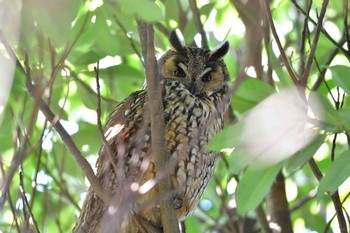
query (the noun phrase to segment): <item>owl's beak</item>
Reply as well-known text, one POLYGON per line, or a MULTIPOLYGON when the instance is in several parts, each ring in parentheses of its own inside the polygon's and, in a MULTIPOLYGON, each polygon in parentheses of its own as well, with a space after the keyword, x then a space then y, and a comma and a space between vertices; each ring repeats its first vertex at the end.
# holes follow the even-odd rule
POLYGON ((196 83, 194 82, 192 82, 188 90, 189 90, 190 93, 194 95, 196 94, 196 88, 197 90, 196 85, 196 83))
POLYGON ((198 89, 197 85, 195 81, 193 81, 188 89, 189 92, 193 95, 197 95, 198 93, 198 89))

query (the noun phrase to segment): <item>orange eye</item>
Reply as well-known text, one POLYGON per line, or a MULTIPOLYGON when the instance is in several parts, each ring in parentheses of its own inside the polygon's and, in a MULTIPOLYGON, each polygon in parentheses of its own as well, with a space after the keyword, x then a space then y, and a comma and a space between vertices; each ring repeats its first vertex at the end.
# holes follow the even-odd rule
POLYGON ((212 79, 211 75, 208 74, 204 76, 203 75, 202 80, 204 82, 210 82, 212 79))
POLYGON ((177 77, 185 77, 185 73, 182 68, 178 67, 178 69, 174 71, 173 70, 173 75, 177 77))

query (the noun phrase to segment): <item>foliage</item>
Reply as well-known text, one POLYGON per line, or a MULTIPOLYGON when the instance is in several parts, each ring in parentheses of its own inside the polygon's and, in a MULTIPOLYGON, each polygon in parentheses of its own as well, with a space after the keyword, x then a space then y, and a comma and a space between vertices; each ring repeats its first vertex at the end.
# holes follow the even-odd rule
MULTIPOLYGON (((229 126, 212 141, 209 147, 214 150, 223 150, 224 154, 194 215, 186 220, 187 232, 239 232, 238 227, 250 229, 245 223, 252 223, 250 227, 260 229, 257 219, 259 207, 269 216, 272 210, 265 204, 270 200, 265 198, 280 170, 284 174, 288 201, 294 232, 304 230, 322 232, 329 228, 336 232, 340 232, 334 208, 339 207, 349 226, 350 192, 349 186, 350 104, 350 48, 348 18, 348 1, 331 1, 327 7, 319 39, 314 42, 323 1, 272 1, 269 7, 283 51, 277 48, 277 38, 271 35, 267 21, 263 16, 263 27, 253 25, 256 34, 263 34, 264 44, 257 50, 252 52, 248 49, 255 46, 248 37, 252 25, 246 24, 240 6, 247 2, 246 9, 252 1, 231 1, 197 0, 197 5, 210 47, 214 47, 223 40, 229 40, 231 47, 230 54, 224 58, 232 77, 233 91, 232 107, 237 123, 229 126), (297 83, 300 88, 301 103, 305 116, 302 121, 302 133, 296 136, 299 141, 309 140, 299 148, 296 141, 288 136, 280 135, 275 143, 266 148, 266 153, 241 150, 249 142, 248 150, 258 143, 252 137, 244 138, 244 130, 248 123, 252 125, 258 138, 267 130, 272 139, 276 130, 260 129, 258 122, 249 122, 249 116, 271 95, 296 86, 287 69, 287 63, 301 81, 297 83), (289 141, 294 150, 290 150, 283 154, 278 139, 289 141), (244 57, 260 56, 261 76, 257 65, 244 57), (276 148, 285 156, 275 159, 269 158, 276 148), (307 68, 307 62, 310 57, 313 64, 307 68), (313 43, 317 47, 312 58, 313 43), (264 167, 256 167, 267 161, 264 167), (282 53, 286 54, 287 60, 283 59, 282 53), (305 20, 305 13, 311 19, 305 20)), ((135 17, 154 23, 156 51, 160 54, 168 48, 168 36, 171 29, 180 28, 187 43, 201 45, 199 30, 189 6, 189 2, 184 0, 130 1, 123 0, 59 1, 32 0, 20 1, 5 0, 0 2, 1 27, 0 64, 1 81, 5 84, 13 82, 10 90, 0 89, 0 167, 1 171, 0 232, 25 232, 29 231, 52 232, 69 232, 75 223, 88 185, 80 168, 57 133, 39 110, 36 102, 32 100, 26 91, 26 78, 20 66, 30 75, 36 87, 37 97, 43 98, 93 167, 102 141, 97 125, 97 100, 94 68, 99 60, 100 71, 102 123, 116 105, 132 92, 141 88, 145 78, 135 17), (9 53, 5 40, 9 43, 20 64, 9 53)), ((292 119, 279 119, 284 126, 301 115, 291 112, 292 119)), ((289 132, 301 124, 292 124, 289 132)))

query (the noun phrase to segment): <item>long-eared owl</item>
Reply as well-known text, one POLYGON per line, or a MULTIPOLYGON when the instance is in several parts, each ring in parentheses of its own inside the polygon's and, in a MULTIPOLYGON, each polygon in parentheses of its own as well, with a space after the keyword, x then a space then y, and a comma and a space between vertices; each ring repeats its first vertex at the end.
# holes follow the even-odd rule
POLYGON ((169 40, 172 47, 158 61, 159 75, 158 79, 161 86, 165 121, 165 138, 169 164, 161 171, 170 173, 172 189, 171 193, 164 193, 156 189, 157 178, 154 163, 154 155, 152 151, 151 142, 149 103, 146 89, 135 92, 128 97, 112 112, 106 125, 105 135, 108 145, 102 145, 97 163, 97 175, 103 186, 113 194, 112 203, 108 206, 103 203, 90 187, 79 218, 72 232, 111 232, 132 233, 149 231, 140 229, 140 219, 148 223, 161 231, 161 215, 159 207, 159 199, 167 197, 172 199, 179 223, 193 212, 212 174, 220 153, 206 151, 207 143, 223 128, 223 116, 229 105, 230 99, 228 88, 229 74, 222 57, 229 51, 229 43, 225 42, 213 51, 186 46, 179 32, 173 31, 170 35, 169 40), (113 167, 108 154, 108 150, 112 152, 115 162, 113 167))

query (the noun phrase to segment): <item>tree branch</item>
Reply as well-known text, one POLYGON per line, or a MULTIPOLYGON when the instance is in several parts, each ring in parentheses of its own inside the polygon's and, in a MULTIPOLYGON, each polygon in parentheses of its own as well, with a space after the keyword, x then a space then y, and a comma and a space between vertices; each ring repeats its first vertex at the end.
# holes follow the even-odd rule
POLYGON ((100 92, 99 73, 99 62, 97 62, 97 66, 95 67, 94 67, 96 83, 97 95, 97 110, 96 108, 97 116, 97 123, 99 132, 101 136, 103 142, 107 151, 107 154, 114 170, 115 174, 118 174, 118 168, 115 160, 115 156, 114 156, 112 151, 110 145, 106 139, 106 138, 104 135, 103 128, 101 120, 101 96, 100 92))
POLYGON ((311 48, 310 54, 307 61, 305 69, 303 73, 300 78, 301 81, 303 85, 306 85, 311 68, 312 63, 314 59, 315 54, 318 43, 318 41, 323 23, 323 21, 327 8, 327 6, 329 2, 329 0, 324 0, 322 4, 322 6, 320 14, 318 18, 318 20, 316 28, 313 42, 311 48))
MULTIPOLYGON (((20 187, 19 185, 20 193, 21 195, 24 203, 23 203, 28 209, 29 215, 33 223, 35 231, 38 233, 40 232, 39 229, 37 222, 32 211, 32 209, 25 194, 23 178, 23 168, 21 163, 20 168, 20 173, 19 171, 20 180, 20 187)), ((29 229, 29 217, 25 216, 25 221, 28 225, 28 231, 29 229)))
MULTIPOLYGON (((333 44, 350 60, 350 53, 344 49, 342 45, 338 44, 329 34, 323 27, 321 27, 321 31, 326 38, 333 44)), ((317 24, 311 17, 307 15, 307 14, 299 5, 296 1, 297 0, 291 0, 291 2, 299 11, 300 12, 305 16, 309 18, 309 22, 316 26, 317 24)))
POLYGON ((276 180, 271 189, 267 197, 268 201, 267 204, 271 217, 271 221, 277 223, 281 229, 281 232, 286 233, 290 232, 291 233, 293 232, 292 223, 291 223, 289 207, 288 206, 288 202, 286 198, 285 183, 283 174, 281 172, 277 175, 276 180))
POLYGON ((304 21, 302 34, 301 36, 301 40, 300 45, 301 43, 300 50, 300 74, 303 74, 305 71, 305 46, 307 35, 311 34, 310 33, 308 26, 310 10, 311 10, 312 2, 310 2, 308 6, 308 7, 304 21))
POLYGON ((129 41, 131 47, 134 51, 136 55, 137 55, 144 66, 145 66, 143 59, 142 61, 142 57, 141 55, 136 47, 136 44, 135 44, 133 39, 129 36, 127 31, 123 24, 122 23, 117 17, 116 15, 113 15, 113 17, 116 22, 123 32, 129 41))
MULTIPOLYGON (((147 89, 151 121, 151 127, 152 149, 154 157, 154 163, 157 176, 163 170, 168 162, 169 157, 166 150, 165 133, 164 111, 162 99, 161 88, 158 72, 157 63, 155 56, 153 40, 154 40, 154 35, 153 26, 142 21, 138 21, 138 27, 143 54, 145 59, 146 67, 147 89)), ((179 225, 173 208, 172 199, 170 198, 161 198, 160 203, 160 208, 162 220, 162 226, 165 233, 175 233, 179 232, 179 225)), ((162 193, 167 193, 171 192, 171 185, 169 173, 164 173, 162 178, 157 184, 162 193)))
POLYGON ((194 17, 195 24, 199 33, 200 33, 202 41, 202 48, 205 49, 209 49, 208 43, 207 40, 204 29, 203 30, 203 25, 200 18, 200 13, 195 0, 189 0, 189 5, 194 17))
POLYGON ((261 204, 255 209, 255 211, 256 215, 261 227, 263 233, 272 233, 272 231, 269 226, 269 221, 268 223, 267 217, 263 208, 261 204))
POLYGON ((348 52, 350 52, 350 44, 349 27, 350 29, 348 22, 348 18, 349 4, 348 0, 343 0, 343 16, 344 14, 343 18, 344 30, 344 34, 347 42, 348 52))
MULTIPOLYGON (((16 58, 16 65, 26 77, 26 87, 29 94, 46 118, 52 125, 60 136, 67 148, 71 153, 80 167, 83 171, 97 195, 106 203, 109 203, 111 199, 111 194, 103 189, 99 181, 95 175, 89 163, 83 156, 75 144, 70 136, 61 124, 59 120, 40 96, 37 96, 36 89, 34 83, 31 79, 30 75, 26 71, 20 63, 14 52, 11 48, 9 44, 4 36, 2 31, 0 29, 0 39, 4 45, 6 50, 10 56, 16 58)), ((14 164, 12 165, 18 167, 19 164, 14 164)), ((26 68, 29 69, 29 67, 26 68)))
POLYGON ((238 68, 240 73, 244 71, 247 67, 252 66, 254 67, 257 79, 262 80, 264 75, 263 76, 262 57, 262 46, 263 30, 261 22, 262 22, 261 4, 255 0, 249 0, 244 3, 240 0, 231 0, 231 4, 235 7, 241 19, 245 26, 246 30, 242 46, 243 53, 241 57, 242 61, 242 65, 238 68))
MULTIPOLYGON (((339 226, 341 233, 347 233, 346 221, 345 220, 342 209, 342 204, 340 201, 339 195, 338 192, 337 192, 332 195, 331 196, 331 197, 338 219, 339 226)), ((309 161, 309 165, 313 172, 315 176, 319 181, 323 178, 323 174, 322 173, 319 169, 314 159, 312 157, 309 161)))
POLYGON ((266 17, 270 27, 271 31, 279 49, 283 62, 285 66, 286 67, 290 77, 292 80, 294 84, 298 84, 298 80, 292 68, 289 63, 283 48, 279 38, 277 34, 276 29, 274 25, 270 9, 265 0, 260 0, 261 5, 265 12, 266 17))

